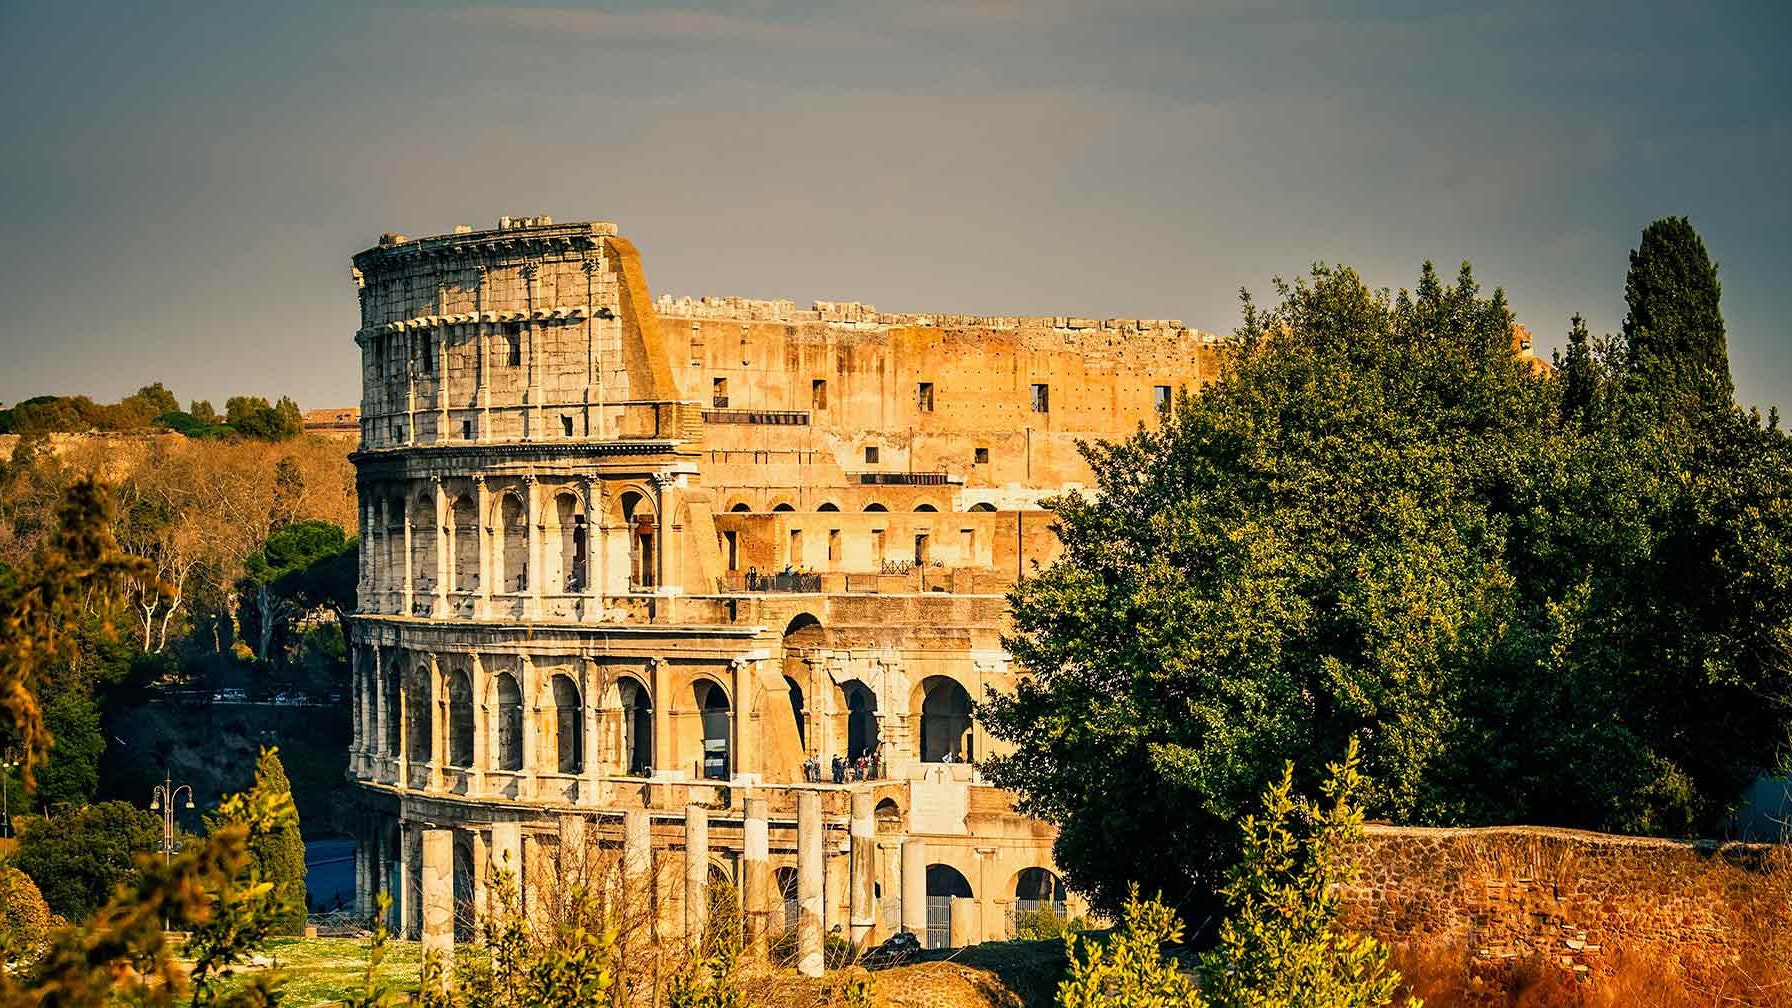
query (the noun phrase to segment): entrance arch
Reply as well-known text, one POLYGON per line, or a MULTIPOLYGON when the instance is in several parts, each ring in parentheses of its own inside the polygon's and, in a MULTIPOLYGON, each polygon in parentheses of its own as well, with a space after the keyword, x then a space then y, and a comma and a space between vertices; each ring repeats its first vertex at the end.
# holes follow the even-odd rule
POLYGON ((702 729, 702 778, 726 780, 731 776, 732 711, 726 692, 720 684, 708 679, 699 679, 693 685, 693 697, 700 716, 702 729))
POLYGON ((926 866, 927 918, 927 933, 925 937, 926 948, 948 948, 950 940, 950 907, 952 898, 971 898, 974 894, 964 875, 950 865, 936 863, 926 866))
POLYGON ((640 681, 630 676, 622 676, 617 681, 621 734, 618 755, 619 766, 627 776, 645 777, 651 775, 653 766, 653 735, 651 699, 647 689, 640 681))
POLYGON ((944 676, 932 676, 921 683, 923 693, 920 756, 922 762, 949 762, 968 762, 974 758, 971 745, 971 698, 965 688, 955 680, 944 676))
POLYGON ((522 738, 523 722, 522 695, 515 678, 508 672, 500 672, 495 680, 496 720, 496 737, 498 753, 498 770, 513 772, 522 770, 522 738))
POLYGON ((1022 914, 1048 911, 1060 921, 1066 920, 1066 893, 1062 882, 1052 871, 1039 867, 1029 867, 1017 874, 1014 890, 1014 913, 1017 917, 1022 914))
POLYGON ((876 696, 862 681, 852 680, 841 687, 848 713, 846 754, 849 759, 857 759, 860 755, 874 755, 879 742, 879 728, 876 696))
POLYGON ((571 678, 563 674, 555 674, 551 680, 551 696, 555 718, 556 772, 563 774, 582 773, 584 760, 583 715, 578 688, 571 678))
POLYGON ((466 768, 473 766, 474 750, 474 740, 473 706, 470 679, 466 671, 457 669, 450 672, 445 683, 448 708, 448 763, 452 766, 466 768))

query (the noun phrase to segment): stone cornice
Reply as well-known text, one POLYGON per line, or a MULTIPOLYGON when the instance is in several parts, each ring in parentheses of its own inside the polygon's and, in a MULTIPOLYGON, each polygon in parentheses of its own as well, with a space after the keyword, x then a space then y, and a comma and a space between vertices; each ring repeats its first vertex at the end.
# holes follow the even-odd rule
POLYGON ((368 470, 416 461, 429 465, 458 462, 464 469, 473 470, 495 463, 538 461, 555 461, 593 457, 656 455, 672 454, 685 442, 673 439, 528 442, 453 443, 444 445, 421 445, 376 449, 363 449, 350 453, 348 460, 366 475, 368 470))
POLYGON ((560 254, 596 248, 604 238, 617 236, 616 226, 609 222, 572 222, 566 224, 503 228, 402 240, 365 249, 353 257, 354 266, 369 275, 428 259, 454 259, 479 260, 560 254))

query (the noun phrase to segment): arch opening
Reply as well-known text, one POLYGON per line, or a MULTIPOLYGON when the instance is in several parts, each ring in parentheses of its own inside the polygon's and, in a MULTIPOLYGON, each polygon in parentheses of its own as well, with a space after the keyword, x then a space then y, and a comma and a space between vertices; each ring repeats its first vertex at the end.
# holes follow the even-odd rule
POLYGON ((852 680, 840 687, 848 710, 847 755, 849 759, 875 755, 879 741, 879 727, 876 696, 862 681, 852 680))
POLYGON ((556 748, 556 771, 562 774, 574 774, 582 772, 584 747, 582 710, 578 688, 571 678, 563 674, 555 674, 549 682, 554 712, 556 748))
POLYGON ((992 513, 997 510, 995 506, 988 502, 980 502, 971 506, 969 510, 973 512, 983 512, 992 513))
POLYGON ((643 494, 628 490, 621 495, 620 501, 625 525, 628 529, 630 585, 631 590, 651 589, 656 584, 655 569, 655 551, 657 523, 651 504, 643 494))
POLYGON ((469 768, 473 765, 474 749, 474 718, 470 678, 465 670, 456 669, 449 674, 446 683, 448 710, 448 762, 452 767, 469 768))
POLYGON ((519 593, 528 590, 528 534, 526 509, 521 499, 514 493, 504 493, 499 503, 499 532, 497 544, 501 559, 502 579, 497 590, 507 593, 519 593))
POLYGON ((952 898, 973 898, 972 890, 964 875, 950 865, 935 863, 926 867, 927 913, 927 932, 925 939, 927 948, 948 948, 950 941, 950 911, 952 898))
POLYGON ((411 538, 411 577, 413 593, 417 595, 432 594, 436 588, 438 571, 437 566, 438 527, 435 502, 432 496, 419 496, 412 507, 410 514, 411 538))
POLYGON ((463 495, 456 498, 451 507, 453 546, 453 575, 454 591, 461 593, 470 593, 478 591, 481 565, 478 521, 476 505, 468 496, 463 495))
POLYGON ((972 723, 971 713, 972 705, 968 691, 955 680, 942 676, 932 676, 922 682, 924 697, 922 705, 920 758, 922 762, 970 762, 974 757, 971 741, 972 723))
POLYGON ((725 691, 719 684, 707 679, 699 679, 693 685, 693 698, 701 719, 702 735, 702 776, 707 779, 728 780, 731 775, 731 746, 732 726, 731 707, 725 691))
POLYGON ((432 717, 434 701, 430 670, 427 665, 420 664, 415 667, 408 699, 406 752, 407 758, 413 762, 428 762, 432 757, 433 721, 432 717))
POLYGON ((648 690, 640 681, 630 676, 622 676, 617 684, 621 714, 620 764, 627 776, 644 777, 651 775, 653 766, 652 745, 652 709, 648 690))
POLYGON ((496 737, 498 752, 498 770, 514 772, 522 769, 522 741, 523 721, 522 696, 515 678, 508 672, 502 672, 496 677, 495 691, 497 725, 496 737))

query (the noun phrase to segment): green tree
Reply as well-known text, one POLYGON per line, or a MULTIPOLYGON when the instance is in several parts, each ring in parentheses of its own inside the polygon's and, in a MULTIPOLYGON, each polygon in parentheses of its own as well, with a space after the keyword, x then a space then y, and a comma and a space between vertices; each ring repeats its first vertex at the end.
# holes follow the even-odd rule
POLYGON ((43 770, 38 779, 37 802, 43 806, 54 807, 59 804, 84 805, 92 801, 98 789, 100 761, 105 749, 99 710, 91 698, 76 692, 57 699, 45 711, 45 724, 55 740, 43 770))
POLYGON ((61 923, 52 913, 38 888, 29 876, 9 864, 0 863, 0 961, 18 960, 28 962, 40 951, 48 937, 51 927, 61 923))
POLYGON ((139 879, 135 856, 156 851, 163 836, 160 817, 121 801, 99 803, 56 815, 53 819, 34 816, 17 816, 19 845, 15 864, 33 879, 53 912, 71 920, 86 919, 108 900, 116 886, 134 886, 139 879))
POLYGON ((1643 231, 1639 247, 1631 251, 1625 291, 1627 310, 1622 331, 1631 355, 1630 369, 1635 388, 1668 412, 1684 413, 1707 407, 1729 408, 1733 397, 1717 271, 1701 239, 1686 217, 1668 217, 1653 222, 1643 231))
POLYGON ((296 402, 284 396, 272 407, 265 398, 254 396, 237 396, 226 400, 226 422, 242 436, 269 441, 281 441, 296 437, 302 430, 302 417, 296 402))
MULTIPOLYGON (((251 839, 250 848, 255 880, 271 886, 272 900, 268 907, 269 925, 275 934, 303 934, 307 915, 305 850, 297 811, 293 804, 291 787, 275 747, 261 750, 251 794, 266 797, 276 812, 251 839)), ((241 819, 223 811, 208 822, 208 829, 214 832, 223 828, 242 825, 241 819)))
POLYGON ((1450 288, 1427 267, 1413 293, 1371 292, 1350 270, 1318 267, 1264 312, 1251 305, 1218 380, 1124 442, 1085 446, 1099 492, 1051 501, 1064 547, 1058 562, 1016 588, 1010 650, 1031 673, 1009 697, 990 697, 981 715, 1015 751, 987 763, 987 773, 1060 828, 1056 854, 1071 884, 1111 911, 1134 880, 1187 908, 1207 909, 1236 851, 1231 825, 1287 762, 1314 768, 1360 736, 1368 807, 1375 816, 1435 824, 1514 822, 1677 834, 1713 827, 1752 775, 1776 765, 1792 725, 1792 452, 1786 436, 1731 408, 1665 414, 1641 407, 1623 356, 1588 340, 1592 392, 1534 373, 1513 355, 1504 299, 1482 297, 1466 268, 1450 288))
POLYGON ((245 581, 253 594, 260 621, 259 653, 264 660, 272 660, 275 639, 288 616, 320 607, 330 608, 346 631, 346 618, 354 609, 358 559, 355 540, 349 538, 342 528, 328 521, 308 520, 287 523, 271 533, 261 549, 245 560, 245 581))

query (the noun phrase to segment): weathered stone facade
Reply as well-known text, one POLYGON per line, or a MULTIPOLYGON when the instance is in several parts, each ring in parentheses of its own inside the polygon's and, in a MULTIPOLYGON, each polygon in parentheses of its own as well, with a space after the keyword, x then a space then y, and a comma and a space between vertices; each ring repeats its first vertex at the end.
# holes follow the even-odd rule
MULTIPOLYGON (((835 926, 858 942, 907 926, 934 939, 1004 937, 1015 907, 1064 900, 1051 860, 1051 829, 1015 812, 1010 796, 981 782, 971 762, 997 749, 971 715, 972 698, 1012 687, 1017 670, 1001 646, 1006 588, 1057 550, 1039 499, 1088 479, 1076 439, 1127 434, 1179 388, 1205 381, 1216 368, 1214 339, 1173 322, 887 315, 858 304, 652 300, 635 249, 612 225, 528 218, 416 241, 392 235, 353 259, 362 308, 363 397, 357 465, 363 566, 353 638, 355 735, 351 760, 366 811, 358 854, 363 905, 386 888, 402 931, 443 942, 443 905, 475 899, 494 863, 524 867, 524 885, 570 846, 614 849, 632 874, 671 864, 696 888, 716 874, 740 886, 749 921, 794 925, 807 944, 835 926), (876 779, 832 783, 833 757, 875 759, 876 779), (819 760, 823 782, 805 779, 805 759, 819 760)), ((696 926, 703 912, 674 885, 659 893, 658 920, 696 926)))

